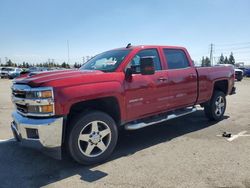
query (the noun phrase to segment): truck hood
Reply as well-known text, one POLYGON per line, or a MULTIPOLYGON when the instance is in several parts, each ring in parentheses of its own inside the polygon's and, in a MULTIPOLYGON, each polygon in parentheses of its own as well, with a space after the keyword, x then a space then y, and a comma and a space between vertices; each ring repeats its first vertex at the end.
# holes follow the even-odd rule
POLYGON ((95 70, 58 70, 56 71, 36 72, 34 72, 22 75, 22 76, 14 80, 15 83, 20 84, 25 84, 29 85, 33 87, 38 86, 45 85, 52 82, 56 82, 64 80, 70 80, 72 79, 84 77, 90 75, 105 74, 101 71, 95 70))

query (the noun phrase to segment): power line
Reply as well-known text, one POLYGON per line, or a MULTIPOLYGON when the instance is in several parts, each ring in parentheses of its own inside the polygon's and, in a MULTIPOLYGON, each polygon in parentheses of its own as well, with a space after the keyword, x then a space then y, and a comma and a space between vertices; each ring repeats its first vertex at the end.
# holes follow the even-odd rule
POLYGON ((217 49, 218 50, 222 50, 220 51, 227 50, 225 51, 232 50, 237 50, 246 49, 250 49, 250 46, 244 46, 246 47, 232 48, 223 48, 225 49, 221 48, 217 49))
POLYGON ((213 65, 213 44, 211 42, 210 49, 210 61, 212 67, 213 65))
POLYGON ((220 44, 216 44, 216 46, 234 46, 245 45, 250 44, 250 42, 243 42, 241 43, 234 43, 220 44))
MULTIPOLYGON (((250 50, 244 51, 246 50, 242 51, 234 51, 233 50, 233 54, 248 54, 246 53, 250 54, 250 50)), ((222 53, 218 52, 214 53, 217 55, 219 54, 220 56, 221 53, 224 54, 231 53, 232 51, 228 51, 230 50, 226 51, 222 51, 220 52, 222 53)))

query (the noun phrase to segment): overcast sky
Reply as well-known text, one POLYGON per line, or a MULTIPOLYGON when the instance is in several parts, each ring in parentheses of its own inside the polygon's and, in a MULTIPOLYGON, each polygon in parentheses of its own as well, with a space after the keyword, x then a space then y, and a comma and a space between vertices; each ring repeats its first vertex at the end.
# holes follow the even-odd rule
POLYGON ((222 53, 226 55, 233 51, 237 61, 243 61, 250 64, 250 0, 194 0, 190 1, 182 0, 126 0, 122 1, 116 0, 91 0, 87 1, 81 0, 77 1, 51 0, 0 0, 0 56, 2 63, 5 62, 5 56, 11 59, 16 63, 20 63, 23 61, 27 61, 31 63, 36 63, 45 61, 49 58, 53 59, 57 62, 67 61, 67 40, 69 41, 70 51, 70 62, 73 63, 76 61, 81 62, 82 56, 90 55, 94 55, 103 51, 119 47, 126 46, 127 42, 136 45, 143 44, 177 45, 186 47, 195 61, 200 60, 202 56, 209 56, 209 44, 213 43, 215 45, 214 56, 217 57, 222 53))

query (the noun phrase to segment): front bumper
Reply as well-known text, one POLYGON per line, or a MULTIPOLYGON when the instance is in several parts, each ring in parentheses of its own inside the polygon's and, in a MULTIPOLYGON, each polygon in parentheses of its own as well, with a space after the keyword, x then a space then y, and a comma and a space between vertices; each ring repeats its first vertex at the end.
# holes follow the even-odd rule
POLYGON ((13 134, 17 141, 18 141, 22 144, 21 145, 37 149, 56 159, 61 159, 62 157, 62 153, 61 149, 62 143, 63 121, 63 117, 55 118, 37 119, 25 117, 21 115, 15 111, 12 115, 13 120, 11 124, 11 127, 13 134))

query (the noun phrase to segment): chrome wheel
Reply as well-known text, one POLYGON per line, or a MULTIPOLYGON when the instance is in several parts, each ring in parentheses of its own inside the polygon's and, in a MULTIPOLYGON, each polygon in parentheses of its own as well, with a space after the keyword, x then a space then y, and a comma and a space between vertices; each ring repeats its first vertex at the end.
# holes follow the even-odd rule
POLYGON ((216 99, 215 104, 215 112, 216 116, 222 116, 220 115, 224 113, 225 105, 225 101, 223 97, 221 96, 220 96, 216 99))
POLYGON ((83 128, 80 132, 78 139, 78 146, 82 154, 88 157, 96 157, 100 155, 104 152, 105 152, 109 145, 111 141, 111 130, 107 124, 105 122, 101 121, 93 121, 84 126, 83 128))

